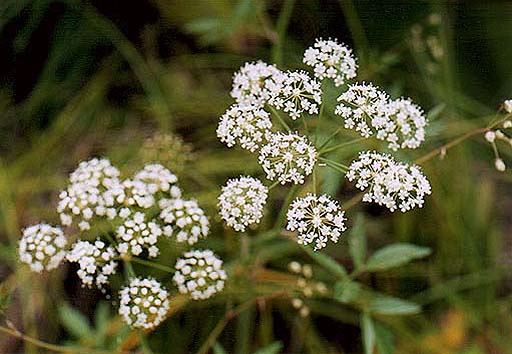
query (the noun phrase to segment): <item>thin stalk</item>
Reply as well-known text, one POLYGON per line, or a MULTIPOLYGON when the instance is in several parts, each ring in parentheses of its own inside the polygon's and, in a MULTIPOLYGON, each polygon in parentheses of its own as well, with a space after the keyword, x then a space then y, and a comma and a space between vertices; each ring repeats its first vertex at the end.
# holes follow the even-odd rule
POLYGON ((320 157, 319 160, 326 163, 326 164, 330 164, 334 165, 338 167, 346 170, 345 172, 349 170, 349 167, 345 165, 335 161, 328 159, 320 157))
POLYGON ((274 107, 270 106, 269 106, 271 111, 276 117, 279 121, 282 126, 289 132, 291 131, 290 127, 288 125, 284 120, 279 113, 274 107))
POLYGON ((320 151, 342 130, 343 130, 343 127, 341 127, 338 129, 328 137, 326 141, 323 143, 322 144, 318 149, 320 151))
POLYGON ((138 331, 139 342, 143 353, 146 354, 153 354, 153 352, 150 347, 146 337, 143 331, 138 331))
POLYGON ((316 196, 317 190, 317 184, 316 167, 313 171, 312 177, 313 189, 313 194, 315 194, 316 196))
POLYGON ((175 271, 173 268, 150 261, 142 259, 136 257, 132 257, 131 256, 130 261, 137 263, 160 270, 170 273, 174 273, 175 271))
POLYGON ((333 151, 352 145, 366 139, 367 138, 362 137, 353 140, 336 145, 322 150, 320 150, 319 154, 322 155, 327 153, 333 151))
POLYGON ((279 66, 282 66, 283 62, 283 44, 285 41, 286 32, 292 13, 295 2, 295 0, 285 0, 284 2, 277 21, 276 29, 278 38, 272 49, 272 58, 274 63, 279 66))
POLYGON ((269 191, 276 187, 278 184, 279 186, 279 181, 275 181, 275 182, 271 184, 268 188, 269 191))
POLYGON ((291 201, 296 195, 299 189, 299 185, 295 185, 290 188, 290 189, 287 195, 279 213, 276 223, 273 229, 273 230, 277 230, 281 229, 284 223, 284 222, 288 208, 287 208, 291 201))

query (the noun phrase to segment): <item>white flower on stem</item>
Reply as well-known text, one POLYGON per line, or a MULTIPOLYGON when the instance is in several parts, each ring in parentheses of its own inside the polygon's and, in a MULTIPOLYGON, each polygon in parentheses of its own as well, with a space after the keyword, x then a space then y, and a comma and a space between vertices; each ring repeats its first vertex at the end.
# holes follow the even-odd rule
POLYGON ((506 166, 504 162, 501 158, 496 158, 495 161, 495 167, 498 171, 503 172, 506 170, 506 166))
POLYGON ((117 263, 116 258, 117 254, 114 248, 105 244, 104 242, 98 239, 93 243, 86 241, 77 241, 66 256, 66 258, 69 262, 73 262, 79 264, 78 276, 84 285, 90 287, 94 284, 100 288, 104 285, 108 283, 108 277, 116 273, 117 263))
POLYGON ((204 212, 198 205, 195 200, 170 199, 160 201, 160 206, 161 210, 160 217, 166 225, 163 228, 163 233, 168 237, 174 236, 177 242, 185 242, 192 245, 199 241, 200 238, 205 238, 209 232, 209 221, 204 212))
POLYGON ((368 190, 363 197, 363 201, 368 202, 373 202, 386 207, 392 212, 399 208, 403 213, 416 207, 422 207, 425 195, 431 195, 431 188, 430 184, 418 166, 397 162, 389 155, 381 154, 374 152, 362 152, 357 160, 353 161, 346 176, 351 181, 356 180, 356 187, 361 190, 368 190))
POLYGON ((22 238, 19 240, 18 253, 20 261, 29 265, 32 271, 40 273, 44 270, 48 271, 57 268, 66 255, 67 240, 62 230, 58 227, 54 227, 43 223, 30 226, 24 229, 22 238))
POLYGON ((239 144, 242 148, 253 152, 260 148, 261 145, 265 143, 272 127, 269 113, 260 108, 236 104, 231 106, 221 118, 217 130, 217 135, 221 141, 229 147, 239 144))
POLYGON ((152 329, 159 325, 166 317, 169 307, 168 292, 159 282, 153 279, 145 278, 134 278, 130 280, 129 285, 122 288, 119 293, 120 301, 119 313, 127 324, 134 328, 152 329))
POLYGON ((304 54, 303 62, 313 68, 315 77, 321 80, 326 78, 334 80, 335 86, 339 86, 343 84, 348 80, 352 79, 356 76, 357 66, 356 60, 350 49, 344 45, 339 43, 335 40, 330 40, 317 39, 312 47, 308 48, 304 54))
POLYGON ((298 231, 298 243, 302 245, 306 245, 314 243, 314 251, 324 248, 329 240, 336 243, 344 230, 346 230, 344 212, 340 207, 337 201, 333 200, 327 195, 318 196, 313 194, 308 194, 306 197, 295 199, 291 205, 287 213, 287 231, 298 231))
POLYGON ((270 135, 268 143, 261 148, 259 156, 259 162, 265 172, 268 179, 273 180, 277 180, 282 184, 289 182, 300 184, 304 183, 305 177, 311 174, 317 159, 317 154, 316 150, 305 137, 292 133, 285 134, 279 133, 270 135))
POLYGON ((505 100, 504 103, 504 108, 507 113, 512 114, 512 99, 508 99, 510 100, 505 100))
POLYGON ((267 64, 261 61, 247 63, 234 75, 231 96, 235 99, 237 103, 242 103, 251 106, 260 107, 268 101, 281 87, 284 76, 282 72, 273 65, 267 64))
POLYGON ((232 179, 228 181, 226 185, 222 187, 222 192, 218 198, 219 202, 220 214, 223 220, 236 231, 244 232, 247 226, 259 223, 263 215, 263 209, 266 203, 268 192, 268 188, 263 185, 260 180, 252 177, 245 177, 243 176, 237 179, 232 179))
POLYGON ((371 119, 372 128, 376 131, 376 138, 387 141, 390 149, 396 151, 400 148, 407 148, 416 149, 425 140, 425 127, 427 122, 424 114, 420 107, 414 104, 408 99, 398 99, 388 103, 386 115, 379 115, 371 119))
POLYGON ((141 212, 135 212, 132 217, 125 219, 123 224, 118 227, 116 232, 116 236, 118 240, 117 251, 122 255, 130 255, 139 256, 145 248, 148 252, 149 257, 157 257, 159 250, 156 244, 163 232, 159 225, 154 221, 146 221, 146 215, 141 212))
POLYGON ((106 217, 111 220, 117 216, 116 205, 124 201, 124 191, 119 180, 119 171, 111 165, 109 160, 95 158, 88 161, 81 162, 76 170, 70 174, 70 184, 67 189, 61 192, 59 196, 60 200, 57 209, 61 219, 62 224, 67 226, 72 224, 73 218, 78 219, 78 225, 81 230, 86 230, 90 228, 90 220, 95 216, 106 217))
POLYGON ((311 77, 304 71, 297 71, 293 72, 285 72, 285 78, 281 87, 275 87, 279 89, 279 91, 272 95, 268 102, 272 106, 285 112, 294 120, 300 117, 302 113, 306 112, 310 114, 318 114, 321 101, 322 92, 320 83, 311 77))
POLYGON ((182 258, 178 259, 175 266, 176 270, 173 280, 177 286, 180 293, 185 294, 189 294, 193 300, 204 300, 223 290, 225 281, 227 279, 227 275, 222 266, 223 263, 221 259, 217 258, 211 250, 195 250, 184 253, 182 258))
POLYGON ((373 133, 372 128, 372 119, 380 118, 386 121, 388 118, 387 107, 388 109, 388 95, 370 83, 358 83, 349 86, 348 90, 339 96, 337 100, 340 102, 336 107, 335 114, 340 115, 344 120, 344 127, 348 129, 354 129, 366 138, 370 137, 373 133))
POLYGON ((496 138, 496 133, 493 131, 487 131, 484 135, 485 139, 490 143, 494 143, 494 142, 496 138))

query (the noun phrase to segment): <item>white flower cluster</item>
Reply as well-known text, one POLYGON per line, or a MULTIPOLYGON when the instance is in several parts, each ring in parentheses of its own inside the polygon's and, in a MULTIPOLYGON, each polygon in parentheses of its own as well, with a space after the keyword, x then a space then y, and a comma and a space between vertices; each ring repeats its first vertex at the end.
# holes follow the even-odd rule
POLYGON ((283 83, 279 88, 279 90, 269 99, 268 103, 278 109, 280 109, 289 114, 290 118, 294 120, 300 118, 302 113, 306 112, 310 114, 317 114, 319 111, 319 106, 322 102, 321 97, 322 93, 320 83, 311 77, 304 71, 298 71, 294 72, 285 72, 283 83))
POLYGON ((335 40, 330 40, 317 39, 312 47, 308 48, 304 54, 303 62, 313 68, 315 76, 320 80, 327 78, 334 81, 335 86, 341 86, 348 80, 356 77, 357 66, 355 58, 352 53, 352 50, 342 44, 340 44, 335 40))
POLYGON ((229 147, 233 146, 237 143, 244 149, 254 152, 259 149, 261 145, 265 143, 271 131, 272 125, 269 114, 261 108, 255 108, 238 104, 235 104, 229 108, 221 118, 217 130, 217 135, 221 141, 229 147))
POLYGON ((108 277, 116 273, 117 263, 116 259, 117 254, 112 246, 108 246, 102 241, 98 239, 93 243, 86 241, 77 241, 71 248, 66 257, 69 262, 73 262, 79 264, 79 269, 77 273, 83 284, 90 287, 94 284, 100 288, 104 285, 108 283, 108 277))
POLYGON ((90 227, 90 220, 95 216, 106 217, 111 220, 117 216, 115 204, 124 201, 124 192, 121 184, 118 178, 120 173, 118 169, 112 166, 108 160, 94 158, 94 159, 80 163, 78 168, 70 174, 70 184, 67 189, 61 192, 59 196, 60 200, 57 208, 62 224, 67 226, 72 224, 73 218, 79 219, 78 226, 81 230, 88 230, 90 227))
MULTIPOLYGON (((505 143, 507 147, 512 147, 512 138, 507 130, 512 128, 512 120, 508 119, 503 122, 501 127, 503 130, 499 129, 489 130, 484 133, 485 140, 491 145, 495 156, 495 167, 498 171, 502 172, 506 171, 507 167, 503 159, 500 157, 498 141, 505 143)), ((512 113, 512 100, 507 100, 509 101, 505 101, 505 109, 507 103, 510 103, 512 113)))
POLYGON ((263 215, 263 209, 266 203, 268 192, 268 188, 263 185, 259 179, 247 176, 241 176, 239 179, 230 179, 222 189, 222 193, 218 198, 219 202, 220 214, 223 220, 236 231, 244 231, 250 225, 259 223, 263 215))
POLYGON ((163 231, 156 221, 146 221, 146 214, 137 211, 132 218, 127 217, 123 224, 117 228, 116 235, 118 243, 117 246, 117 251, 122 255, 133 255, 137 256, 141 254, 145 248, 147 249, 149 257, 156 257, 160 251, 156 245, 158 238, 162 235, 163 231))
POLYGON ((234 75, 231 95, 238 103, 242 103, 251 106, 260 107, 268 101, 281 87, 283 78, 283 73, 273 65, 267 64, 261 61, 251 63, 247 63, 234 75))
POLYGON ((168 291, 155 279, 132 278, 128 286, 122 288, 119 293, 120 299, 119 313, 123 318, 127 324, 135 328, 151 329, 159 325, 165 318, 169 309, 168 291))
POLYGON ((196 201, 192 200, 172 199, 167 200, 162 200, 160 203, 161 210, 160 217, 166 224, 163 229, 164 235, 170 237, 175 236, 177 242, 185 242, 192 245, 199 241, 199 239, 207 236, 209 232, 209 221, 204 212, 198 205, 196 201))
POLYGON ((63 232, 60 228, 52 226, 48 224, 38 224, 27 227, 23 231, 23 235, 19 242, 18 252, 20 261, 29 265, 32 271, 40 273, 44 270, 48 271, 57 268, 66 255, 67 240, 63 232))
POLYGON ((259 156, 259 162, 265 172, 268 179, 273 180, 278 180, 282 185, 291 182, 298 184, 302 184, 307 176, 311 174, 317 159, 317 154, 316 150, 305 137, 292 133, 285 134, 281 133, 277 133, 270 136, 269 143, 261 148, 259 156))
POLYGON ((195 250, 184 253, 183 258, 178 259, 175 266, 176 270, 173 279, 177 286, 180 293, 185 294, 190 294, 191 298, 195 300, 204 300, 223 290, 225 281, 227 277, 226 273, 222 267, 222 260, 216 257, 214 253, 210 250, 195 250))
POLYGON ((302 198, 298 198, 293 201, 287 213, 287 229, 290 231, 298 231, 298 243, 302 245, 315 244, 314 249, 315 251, 326 247, 328 239, 336 243, 344 230, 346 229, 344 213, 341 209, 338 203, 326 195, 316 196, 318 195, 309 194, 302 198))
POLYGON ((403 213, 416 207, 422 207, 424 200, 424 196, 431 194, 431 188, 430 184, 418 166, 413 165, 411 166, 401 162, 397 162, 389 155, 380 154, 375 152, 362 152, 357 160, 353 161, 346 176, 351 181, 356 180, 356 187, 362 190, 369 189, 363 197, 363 201, 368 202, 373 202, 386 207, 392 212, 399 208, 403 213))

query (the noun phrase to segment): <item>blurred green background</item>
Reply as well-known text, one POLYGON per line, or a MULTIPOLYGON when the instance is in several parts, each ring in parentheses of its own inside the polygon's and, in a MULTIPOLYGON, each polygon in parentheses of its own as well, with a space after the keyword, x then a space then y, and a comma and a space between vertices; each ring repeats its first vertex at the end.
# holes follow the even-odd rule
MULTIPOLYGON (((80 288, 75 276, 65 268, 41 278, 17 266, 15 246, 22 227, 43 220, 58 224, 55 208, 59 190, 65 186, 67 175, 80 161, 95 156, 107 156, 126 173, 133 172, 148 157, 147 139, 157 133, 172 133, 183 138, 167 142, 162 158, 174 168, 188 192, 200 201, 210 215, 214 215, 219 186, 229 177, 250 173, 261 174, 259 166, 243 152, 225 148, 216 138, 215 130, 219 117, 232 102, 229 96, 232 74, 246 61, 262 60, 276 63, 282 68, 302 68, 302 52, 318 37, 333 37, 353 47, 359 58, 360 80, 371 80, 395 97, 410 96, 427 111, 431 121, 425 146, 406 155, 409 161, 468 131, 488 125, 504 99, 512 97, 512 3, 506 1, 400 1, 187 0, 107 1, 1 0, 0 5, 0 280, 0 300, 2 323, 7 319, 23 332, 47 342, 99 348, 113 352, 131 348, 127 332, 101 293, 80 288)), ((427 260, 362 279, 368 287, 422 304, 424 312, 414 316, 384 319, 395 353, 512 353, 512 307, 510 270, 512 253, 512 174, 494 171, 492 150, 480 135, 423 166, 434 190, 423 209, 405 214, 391 214, 367 205, 359 205, 351 212, 365 214, 365 231, 370 251, 397 240, 428 246, 434 251, 427 260)), ((361 334, 352 310, 328 301, 316 301, 307 320, 300 319, 285 303, 260 305, 227 324, 215 353, 253 353, 259 348, 269 349, 263 353, 362 353, 361 334), (270 343, 281 342, 277 352, 270 343)), ((189 305, 172 316, 150 337, 155 352, 196 353, 225 312, 230 299, 208 305, 189 305)), ((208 245, 229 260, 238 252, 235 236, 216 225, 208 245)), ((282 268, 299 253, 296 249, 274 249, 263 255, 270 268, 282 268)), ((0 353, 46 352, 0 333, 0 353)), ((346 202, 353 192, 340 176, 333 176, 324 188, 346 202)), ((329 248, 329 254, 350 269, 346 243, 329 248)), ((512 166, 512 148, 500 149, 506 163, 512 166)))

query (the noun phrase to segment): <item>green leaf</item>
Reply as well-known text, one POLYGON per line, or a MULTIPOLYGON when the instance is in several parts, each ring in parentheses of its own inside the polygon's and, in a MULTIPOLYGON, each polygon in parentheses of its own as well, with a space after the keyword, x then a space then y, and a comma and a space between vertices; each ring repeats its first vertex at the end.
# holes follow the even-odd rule
POLYGON ((62 324, 68 332, 76 338, 80 339, 92 336, 92 330, 90 326, 89 322, 85 316, 81 313, 67 304, 62 305, 58 310, 62 324))
POLYGON ((256 351, 254 354, 277 354, 282 350, 283 346, 281 342, 274 342, 267 346, 256 351))
POLYGON ((390 330, 383 325, 375 321, 374 325, 376 346, 379 354, 394 354, 395 350, 393 340, 393 335, 390 330))
POLYGON ((369 308, 370 312, 377 314, 386 315, 409 315, 418 313, 421 311, 421 307, 414 303, 404 300, 396 298, 390 297, 378 297, 370 301, 369 308))
POLYGON ((320 265, 337 276, 342 278, 346 278, 347 274, 345 268, 331 257, 322 253, 318 253, 313 251, 308 248, 305 248, 307 253, 320 265))
POLYGON ((375 346, 375 332, 373 320, 371 318, 368 313, 362 313, 360 321, 361 321, 362 336, 363 341, 364 353, 367 354, 373 354, 375 346))
POLYGON ((361 268, 364 262, 366 255, 366 237, 364 227, 364 214, 358 214, 356 218, 355 224, 351 232, 350 236, 348 240, 349 246, 349 251, 356 268, 357 269, 361 268))
POLYGON ((397 243, 385 247, 375 252, 368 261, 365 267, 366 271, 380 271, 403 265, 413 260, 425 257, 429 255, 432 251, 427 247, 422 247, 410 244, 402 243, 397 243))
POLYGON ((359 283, 352 281, 343 281, 335 283, 334 292, 334 298, 339 301, 343 303, 348 303, 352 302, 359 297, 361 287, 359 283))

